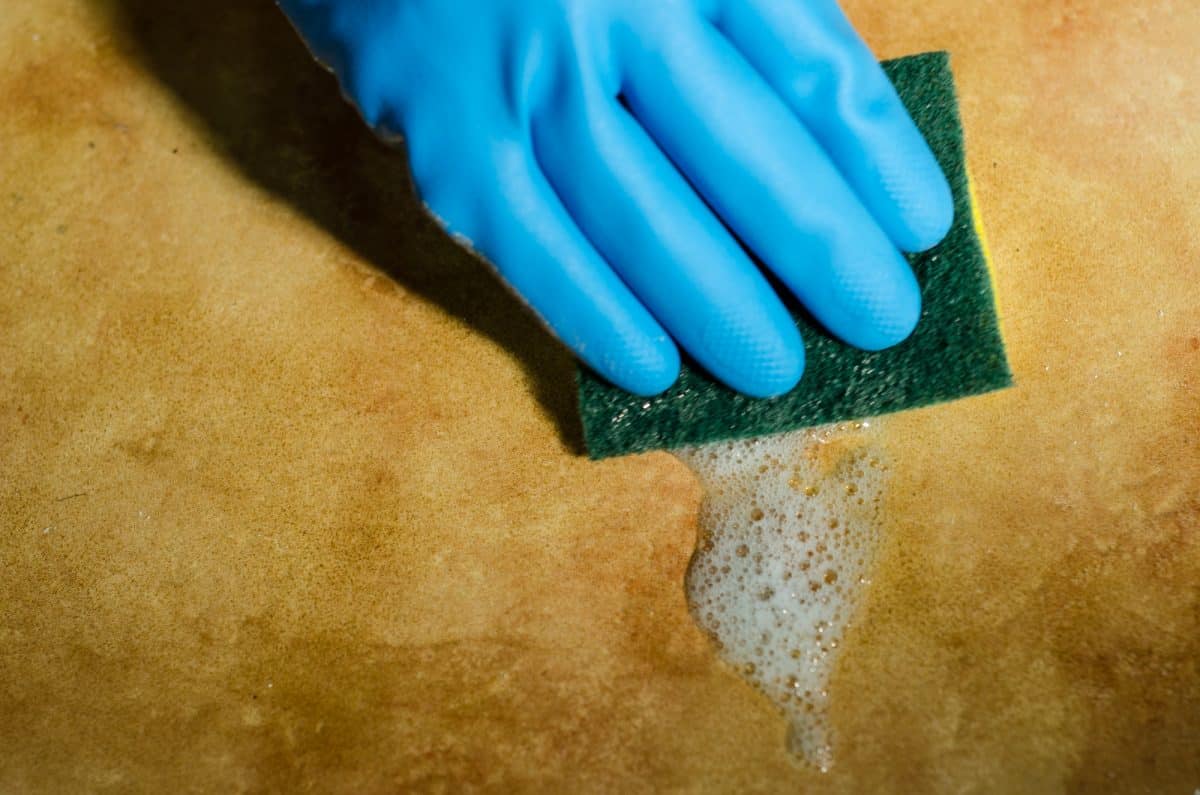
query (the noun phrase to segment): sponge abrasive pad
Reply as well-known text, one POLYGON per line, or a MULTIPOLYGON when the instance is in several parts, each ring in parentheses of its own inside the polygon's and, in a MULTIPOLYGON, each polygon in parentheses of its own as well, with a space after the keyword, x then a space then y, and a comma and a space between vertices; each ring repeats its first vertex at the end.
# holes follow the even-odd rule
POLYGON ((616 388, 582 367, 579 372, 579 404, 588 452, 596 458, 772 434, 826 423, 858 419, 984 393, 1011 385, 1012 379, 1005 354, 985 246, 973 207, 965 159, 963 135, 947 53, 927 53, 885 62, 884 67, 913 118, 929 142, 950 183, 954 195, 955 221, 947 237, 935 249, 908 257, 922 289, 924 308, 917 330, 902 344, 880 352, 860 351, 832 338, 796 305, 791 305, 806 345, 807 368, 798 387, 777 398, 758 399, 734 393, 686 359, 678 382, 669 391, 648 400, 616 388))

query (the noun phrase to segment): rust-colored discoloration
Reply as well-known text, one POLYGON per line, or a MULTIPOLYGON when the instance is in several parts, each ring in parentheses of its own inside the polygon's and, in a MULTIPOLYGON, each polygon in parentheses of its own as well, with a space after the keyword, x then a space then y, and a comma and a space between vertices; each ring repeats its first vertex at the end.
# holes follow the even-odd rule
POLYGON ((887 541, 831 688, 839 765, 824 778, 793 763, 784 749, 782 720, 718 658, 688 615, 681 582, 694 542, 699 490, 687 470, 665 453, 594 464, 579 456, 570 361, 476 262, 445 240, 412 200, 399 158, 372 140, 269 3, 160 3, 149 0, 13 0, 0 15, 0 740, 0 790, 423 791, 446 789, 804 791, 1190 792, 1200 784, 1200 350, 1200 102, 1195 54, 1200 8, 1164 0, 984 3, 931 0, 906 9, 856 0, 847 7, 882 57, 942 47, 953 50, 978 195, 989 227, 1017 388, 999 394, 885 419, 878 428, 890 470, 887 541))

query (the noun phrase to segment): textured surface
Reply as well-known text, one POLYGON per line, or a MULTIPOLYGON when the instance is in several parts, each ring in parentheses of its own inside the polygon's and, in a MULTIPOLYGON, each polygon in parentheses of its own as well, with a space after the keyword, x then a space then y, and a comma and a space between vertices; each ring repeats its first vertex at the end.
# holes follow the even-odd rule
POLYGON ((371 141, 269 3, 5 0, 0 18, 0 719, 0 792, 383 792, 487 789, 561 792, 1192 793, 1200 783, 1200 515, 1200 279, 1200 107, 1195 50, 1200 9, 1184 2, 850 2, 847 8, 882 58, 938 48, 953 51, 969 153, 992 243, 1016 389, 883 419, 878 435, 891 464, 874 584, 833 676, 830 720, 843 744, 835 771, 822 778, 789 761, 781 717, 717 657, 688 614, 681 582, 695 541, 699 488, 683 464, 662 453, 590 463, 577 449, 570 361, 487 275, 443 240, 410 203, 396 160, 371 141))
POLYGON ((876 352, 861 351, 835 339, 792 303, 806 346, 807 368, 799 387, 782 397, 764 400, 740 395, 718 382, 693 363, 685 362, 679 381, 668 392, 648 400, 616 388, 586 369, 579 370, 580 409, 588 452, 595 458, 756 436, 838 421, 857 419, 983 393, 1010 385, 1011 379, 996 314, 987 262, 974 225, 961 127, 947 53, 929 53, 890 61, 884 67, 939 160, 955 195, 955 223, 945 240, 933 250, 909 258, 922 289, 923 311, 916 333, 898 347, 876 352))

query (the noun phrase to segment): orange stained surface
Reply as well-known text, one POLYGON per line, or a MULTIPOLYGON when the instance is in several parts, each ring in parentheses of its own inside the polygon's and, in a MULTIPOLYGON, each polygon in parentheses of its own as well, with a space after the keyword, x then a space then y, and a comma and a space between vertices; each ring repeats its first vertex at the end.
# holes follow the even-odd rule
POLYGON ((1200 786, 1200 402, 1200 4, 1167 0, 849 1, 846 9, 881 57, 942 48, 953 52, 976 191, 988 226, 1016 389, 883 419, 874 431, 888 464, 880 542, 866 592, 831 677, 829 719, 838 739, 834 769, 823 775, 787 754, 782 716, 720 659, 689 615, 682 582, 695 542, 701 488, 687 467, 665 452, 596 463, 580 455, 570 359, 479 265, 445 239, 413 200, 401 158, 373 140, 268 1, 5 0, 0 34, 0 792, 399 792, 403 791, 1191 793, 1200 786))

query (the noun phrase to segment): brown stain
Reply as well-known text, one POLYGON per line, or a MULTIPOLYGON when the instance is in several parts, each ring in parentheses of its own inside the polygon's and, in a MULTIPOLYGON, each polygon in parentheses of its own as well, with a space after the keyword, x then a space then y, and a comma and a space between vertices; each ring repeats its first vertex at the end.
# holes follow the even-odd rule
POLYGON ((0 223, 0 680, 0 790, 21 792, 183 790, 234 792, 516 790, 1191 792, 1200 780, 1200 599, 1199 298, 1194 277, 1199 118, 1194 83, 1195 9, 1156 3, 925 4, 903 15, 861 2, 847 5, 884 55, 943 46, 953 48, 972 156, 990 229, 1018 387, 1008 392, 896 417, 879 426, 889 465, 889 536, 832 688, 839 766, 821 778, 787 758, 781 718, 715 655, 688 615, 682 589, 700 493, 685 469, 665 453, 592 464, 562 423, 574 411, 569 360, 471 258, 444 240, 412 200, 394 154, 370 140, 272 8, 233 3, 167 9, 150 2, 45 0, 0 16, 0 155, 6 212, 0 223))

